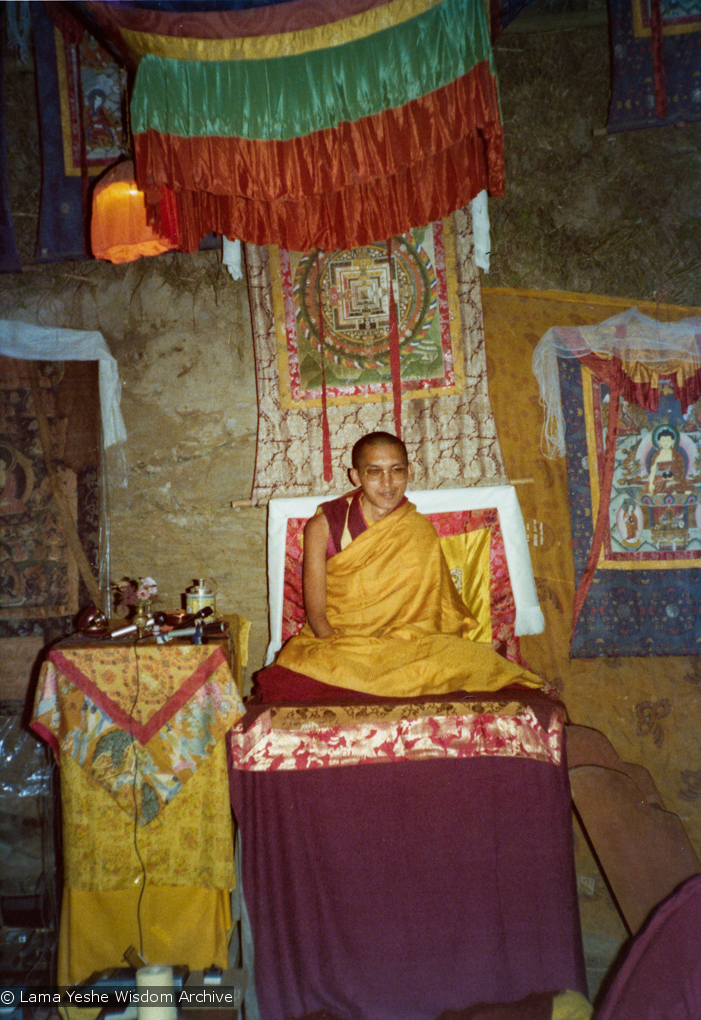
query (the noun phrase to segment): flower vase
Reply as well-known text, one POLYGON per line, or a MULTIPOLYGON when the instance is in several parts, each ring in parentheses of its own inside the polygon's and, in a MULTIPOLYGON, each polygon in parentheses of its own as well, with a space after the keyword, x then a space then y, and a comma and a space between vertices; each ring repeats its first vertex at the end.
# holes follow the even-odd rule
POLYGON ((146 629, 149 620, 151 616, 151 605, 150 601, 140 601, 136 607, 136 612, 133 618, 133 623, 136 625, 138 636, 142 637, 146 629))

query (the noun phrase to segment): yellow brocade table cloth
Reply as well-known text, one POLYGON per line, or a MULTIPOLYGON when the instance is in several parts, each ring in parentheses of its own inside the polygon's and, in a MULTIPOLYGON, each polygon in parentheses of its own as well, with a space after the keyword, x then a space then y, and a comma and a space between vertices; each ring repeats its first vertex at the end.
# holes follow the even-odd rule
POLYGON ((404 697, 448 693, 455 690, 494 691, 515 683, 530 687, 542 687, 543 681, 523 667, 499 656, 490 645, 469 639, 476 624, 453 584, 435 529, 408 501, 358 536, 348 546, 327 561, 327 617, 336 634, 328 638, 316 638, 308 624, 279 651, 276 664, 331 685, 387 696, 404 697))
POLYGON ((58 984, 74 984, 98 969, 121 965, 123 953, 131 944, 142 947, 148 963, 188 964, 192 969, 227 964, 231 921, 230 892, 234 885, 233 844, 224 735, 242 715, 243 706, 222 645, 92 644, 66 642, 49 652, 40 672, 31 726, 51 744, 60 763, 65 877, 59 943, 58 984))

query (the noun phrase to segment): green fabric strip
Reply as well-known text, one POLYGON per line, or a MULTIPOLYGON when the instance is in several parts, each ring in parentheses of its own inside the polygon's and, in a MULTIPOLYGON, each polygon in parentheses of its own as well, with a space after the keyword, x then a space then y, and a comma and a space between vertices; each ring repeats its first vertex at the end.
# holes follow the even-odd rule
POLYGON ((178 61, 147 55, 142 58, 137 73, 131 109, 133 132, 138 133, 150 129, 183 137, 224 136, 263 140, 287 140, 399 107, 463 76, 477 63, 487 59, 494 74, 491 45, 483 0, 444 0, 440 4, 402 24, 357 41, 301 55, 276 59, 217 62, 178 61))

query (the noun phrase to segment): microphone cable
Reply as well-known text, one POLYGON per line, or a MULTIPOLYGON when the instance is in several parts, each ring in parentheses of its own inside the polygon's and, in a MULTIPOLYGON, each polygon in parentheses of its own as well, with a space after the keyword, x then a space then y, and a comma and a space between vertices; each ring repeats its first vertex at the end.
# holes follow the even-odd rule
POLYGON ((138 647, 139 637, 137 632, 133 644, 136 678, 136 686, 134 699, 130 711, 130 732, 131 746, 134 759, 134 773, 132 787, 134 806, 134 821, 133 840, 134 848, 142 870, 142 882, 137 903, 136 916, 139 935, 139 955, 144 959, 143 938, 143 932, 141 916, 142 901, 145 890, 147 875, 146 867, 138 846, 138 794, 137 790, 138 772, 138 753, 133 729, 134 721, 134 712, 137 705, 140 691, 140 680, 138 647))

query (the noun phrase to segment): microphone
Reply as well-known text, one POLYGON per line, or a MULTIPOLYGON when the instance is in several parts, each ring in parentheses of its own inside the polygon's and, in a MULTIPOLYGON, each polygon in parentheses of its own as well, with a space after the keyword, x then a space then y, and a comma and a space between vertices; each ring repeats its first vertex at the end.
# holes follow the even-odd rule
MULTIPOLYGON (((162 633, 156 636, 156 641, 160 644, 167 643, 174 639, 194 636, 198 628, 195 626, 190 626, 162 633)), ((225 633, 225 624, 221 621, 215 621, 204 625, 202 632, 203 637, 210 637, 220 635, 225 633)))
MULTIPOLYGON (((158 628, 166 622, 167 616, 163 611, 158 611, 149 618, 146 624, 147 628, 158 628)), ((111 632, 110 637, 117 638, 137 632, 137 626, 132 624, 111 632)))
MULTIPOLYGON (((183 628, 186 628, 189 634, 194 633, 194 625, 198 622, 203 620, 213 615, 213 609, 209 606, 205 606, 196 613, 187 616, 180 622, 178 631, 169 632, 177 637, 183 634, 183 628)), ((161 611, 152 614, 147 623, 147 628, 159 628, 165 624, 167 619, 167 614, 161 611)), ((110 637, 117 638, 135 633, 137 630, 136 624, 132 624, 111 632, 110 637)))
POLYGON ((195 613, 187 616, 180 622, 179 626, 180 628, 189 627, 195 624, 199 621, 205 619, 213 614, 213 610, 211 606, 206 606, 195 613))

